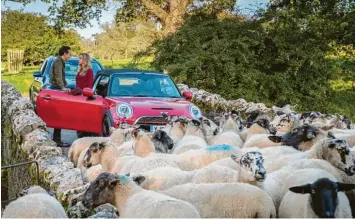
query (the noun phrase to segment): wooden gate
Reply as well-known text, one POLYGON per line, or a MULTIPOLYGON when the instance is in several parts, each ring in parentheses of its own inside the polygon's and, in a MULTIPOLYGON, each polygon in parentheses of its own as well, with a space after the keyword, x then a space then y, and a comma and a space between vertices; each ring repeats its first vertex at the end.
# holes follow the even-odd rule
POLYGON ((8 72, 13 73, 17 73, 21 71, 23 66, 24 51, 19 49, 8 49, 7 52, 8 68, 8 72))

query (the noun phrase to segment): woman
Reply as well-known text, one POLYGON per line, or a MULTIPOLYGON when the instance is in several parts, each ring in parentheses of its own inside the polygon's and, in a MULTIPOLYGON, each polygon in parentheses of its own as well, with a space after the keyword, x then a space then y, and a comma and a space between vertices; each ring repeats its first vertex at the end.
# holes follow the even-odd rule
MULTIPOLYGON (((83 53, 79 55, 79 68, 78 72, 76 76, 76 88, 75 88, 69 92, 73 95, 80 95, 83 93, 83 89, 86 88, 92 88, 93 84, 93 71, 91 67, 91 60, 90 55, 86 53, 83 53)), ((94 133, 89 133, 85 132, 77 131, 77 137, 80 138, 86 136, 94 136, 94 133)))
POLYGON ((86 88, 92 88, 93 82, 93 71, 91 67, 91 60, 90 55, 86 53, 83 53, 79 55, 79 68, 78 72, 76 76, 76 88, 72 90, 71 89, 71 94, 75 95, 79 95, 82 94, 83 89, 86 88))

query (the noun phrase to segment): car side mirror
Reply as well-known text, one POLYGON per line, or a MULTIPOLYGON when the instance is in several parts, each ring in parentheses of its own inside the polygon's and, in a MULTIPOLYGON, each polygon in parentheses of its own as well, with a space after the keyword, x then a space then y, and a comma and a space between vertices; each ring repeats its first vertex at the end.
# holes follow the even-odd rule
POLYGON ((83 91, 83 95, 87 97, 93 97, 94 93, 94 91, 90 88, 84 88, 83 91))
POLYGON ((33 76, 36 77, 42 77, 42 72, 41 71, 37 71, 33 73, 33 76))
POLYGON ((187 91, 184 91, 182 95, 183 95, 183 98, 184 96, 187 100, 191 100, 193 96, 191 92, 187 91))

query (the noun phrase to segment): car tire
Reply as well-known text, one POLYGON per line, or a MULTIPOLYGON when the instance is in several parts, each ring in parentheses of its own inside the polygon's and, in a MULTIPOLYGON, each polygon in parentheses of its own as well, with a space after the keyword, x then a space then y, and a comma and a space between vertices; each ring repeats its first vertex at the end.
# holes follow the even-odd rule
POLYGON ((110 135, 110 127, 112 126, 110 121, 107 115, 104 115, 102 122, 102 136, 105 137, 109 137, 110 135))
POLYGON ((77 138, 90 137, 96 137, 100 136, 100 135, 96 133, 86 132, 76 131, 77 138))

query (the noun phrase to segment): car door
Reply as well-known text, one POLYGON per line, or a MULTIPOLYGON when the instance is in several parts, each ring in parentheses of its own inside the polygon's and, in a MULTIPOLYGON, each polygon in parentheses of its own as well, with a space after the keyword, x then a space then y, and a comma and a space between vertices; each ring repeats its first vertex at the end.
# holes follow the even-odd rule
POLYGON ((74 96, 58 90, 42 89, 37 99, 37 115, 46 123, 48 127, 82 131, 97 133, 101 133, 102 129, 102 121, 104 112, 103 99, 101 96, 97 95, 92 99, 82 95, 74 96))
POLYGON ((41 76, 34 76, 34 79, 31 86, 30 95, 31 95, 30 98, 33 104, 34 103, 35 105, 37 97, 40 90, 43 85, 44 76, 46 71, 47 65, 48 67, 49 59, 45 60, 40 69, 39 72, 41 72, 41 76))

